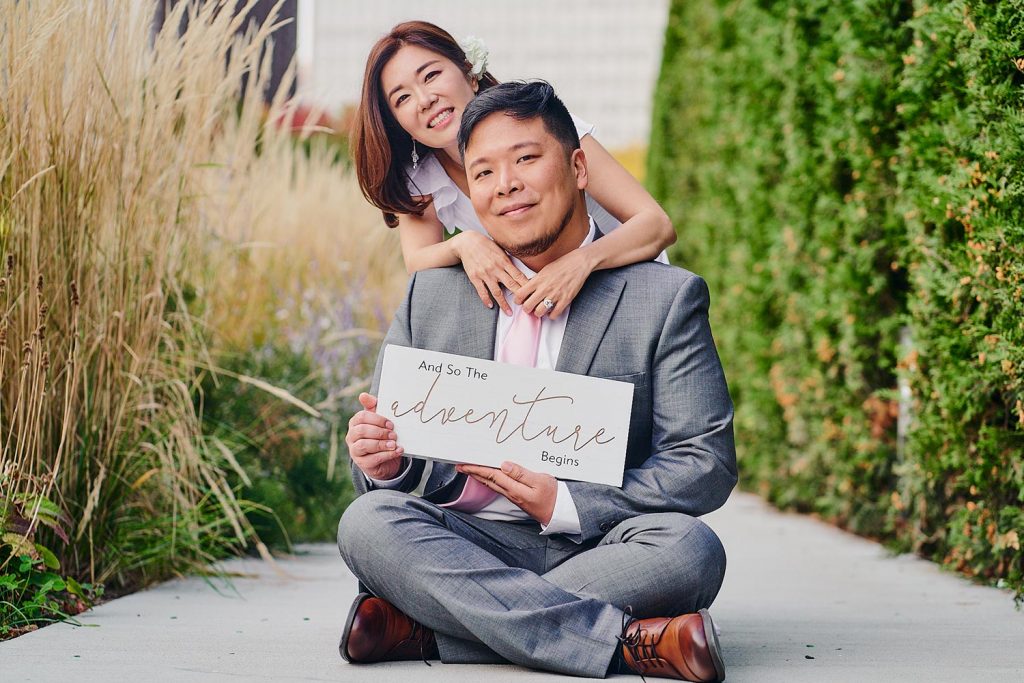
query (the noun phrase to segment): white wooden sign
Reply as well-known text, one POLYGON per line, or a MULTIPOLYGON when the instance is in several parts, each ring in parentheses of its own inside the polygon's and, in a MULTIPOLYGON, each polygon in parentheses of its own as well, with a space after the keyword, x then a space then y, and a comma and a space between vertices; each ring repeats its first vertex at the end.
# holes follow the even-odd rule
POLYGON ((503 461, 513 461, 533 471, 547 473, 559 478, 621 486, 632 403, 633 384, 569 373, 524 367, 439 352, 389 345, 385 350, 379 386, 377 412, 394 422, 398 441, 408 455, 435 460, 499 467, 503 461))

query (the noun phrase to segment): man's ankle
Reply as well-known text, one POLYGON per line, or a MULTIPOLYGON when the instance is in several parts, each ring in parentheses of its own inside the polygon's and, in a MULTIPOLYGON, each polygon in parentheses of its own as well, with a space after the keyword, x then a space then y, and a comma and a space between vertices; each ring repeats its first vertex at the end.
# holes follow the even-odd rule
POLYGON ((625 674, 634 674, 633 670, 628 666, 624 658, 621 643, 616 643, 613 655, 607 671, 606 676, 625 674))

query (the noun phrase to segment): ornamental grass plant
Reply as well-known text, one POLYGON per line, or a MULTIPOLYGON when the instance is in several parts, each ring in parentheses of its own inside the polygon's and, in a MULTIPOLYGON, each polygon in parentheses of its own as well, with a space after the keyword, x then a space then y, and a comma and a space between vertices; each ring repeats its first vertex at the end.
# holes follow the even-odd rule
POLYGON ((359 392, 368 389, 378 346, 404 293, 407 279, 396 232, 385 227, 380 213, 365 201, 349 169, 339 165, 336 145, 314 132, 299 142, 277 131, 261 138, 259 151, 232 175, 214 207, 217 225, 230 226, 221 236, 225 246, 215 274, 216 294, 209 295, 209 327, 217 370, 203 378, 205 429, 236 456, 243 474, 230 480, 241 484, 248 499, 265 507, 264 513, 249 515, 265 542, 283 548, 291 541, 333 540, 341 513, 353 496, 344 451, 344 433, 359 392))
MULTIPOLYGON (((261 96, 269 71, 268 42, 275 20, 244 30, 241 14, 222 11, 225 3, 177 3, 160 31, 154 33, 148 4, 119 0, 91 3, 54 0, 0 4, 0 314, 0 575, 11 575, 20 557, 80 582, 123 590, 170 575, 205 568, 210 561, 248 546, 262 548, 248 516, 257 507, 245 502, 245 484, 256 478, 245 473, 226 437, 205 419, 205 387, 242 383, 281 404, 307 407, 321 416, 348 399, 366 368, 365 344, 372 344, 401 293, 405 277, 395 255, 394 237, 365 206, 334 150, 295 142, 283 91, 267 108, 261 96), (315 409, 270 378, 219 372, 231 359, 260 355, 271 342, 301 355, 322 354, 315 409), (327 378, 331 352, 347 358, 327 378), (324 310, 345 312, 324 322, 324 310)), ((26 616, 17 606, 31 591, 0 578, 3 622, 16 624, 26 616)), ((235 425, 230 432, 255 445, 279 428, 273 422, 248 435, 235 425)), ((60 614, 61 604, 53 600, 49 614, 60 614)))

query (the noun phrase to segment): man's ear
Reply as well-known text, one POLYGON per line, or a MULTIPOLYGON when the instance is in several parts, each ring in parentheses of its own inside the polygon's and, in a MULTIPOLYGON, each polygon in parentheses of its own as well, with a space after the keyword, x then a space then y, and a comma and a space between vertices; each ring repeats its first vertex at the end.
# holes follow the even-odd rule
POLYGON ((578 190, 585 190, 589 182, 588 170, 586 156, 582 149, 576 148, 572 153, 570 160, 575 176, 578 190))

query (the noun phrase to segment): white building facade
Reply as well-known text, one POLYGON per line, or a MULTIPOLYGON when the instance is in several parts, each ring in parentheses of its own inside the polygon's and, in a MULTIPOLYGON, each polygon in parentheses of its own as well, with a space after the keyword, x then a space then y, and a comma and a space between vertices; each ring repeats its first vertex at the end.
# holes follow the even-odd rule
POLYGON ((667 19, 668 0, 381 0, 377 2, 356 2, 352 0, 298 0, 298 55, 300 66, 300 98, 336 112, 358 100, 366 57, 373 43, 397 23, 415 18, 434 22, 457 37, 474 36, 482 39, 490 49, 489 69, 500 80, 542 78, 552 83, 571 111, 597 126, 596 137, 611 150, 646 144, 650 128, 651 98, 661 59, 663 37, 667 19))

